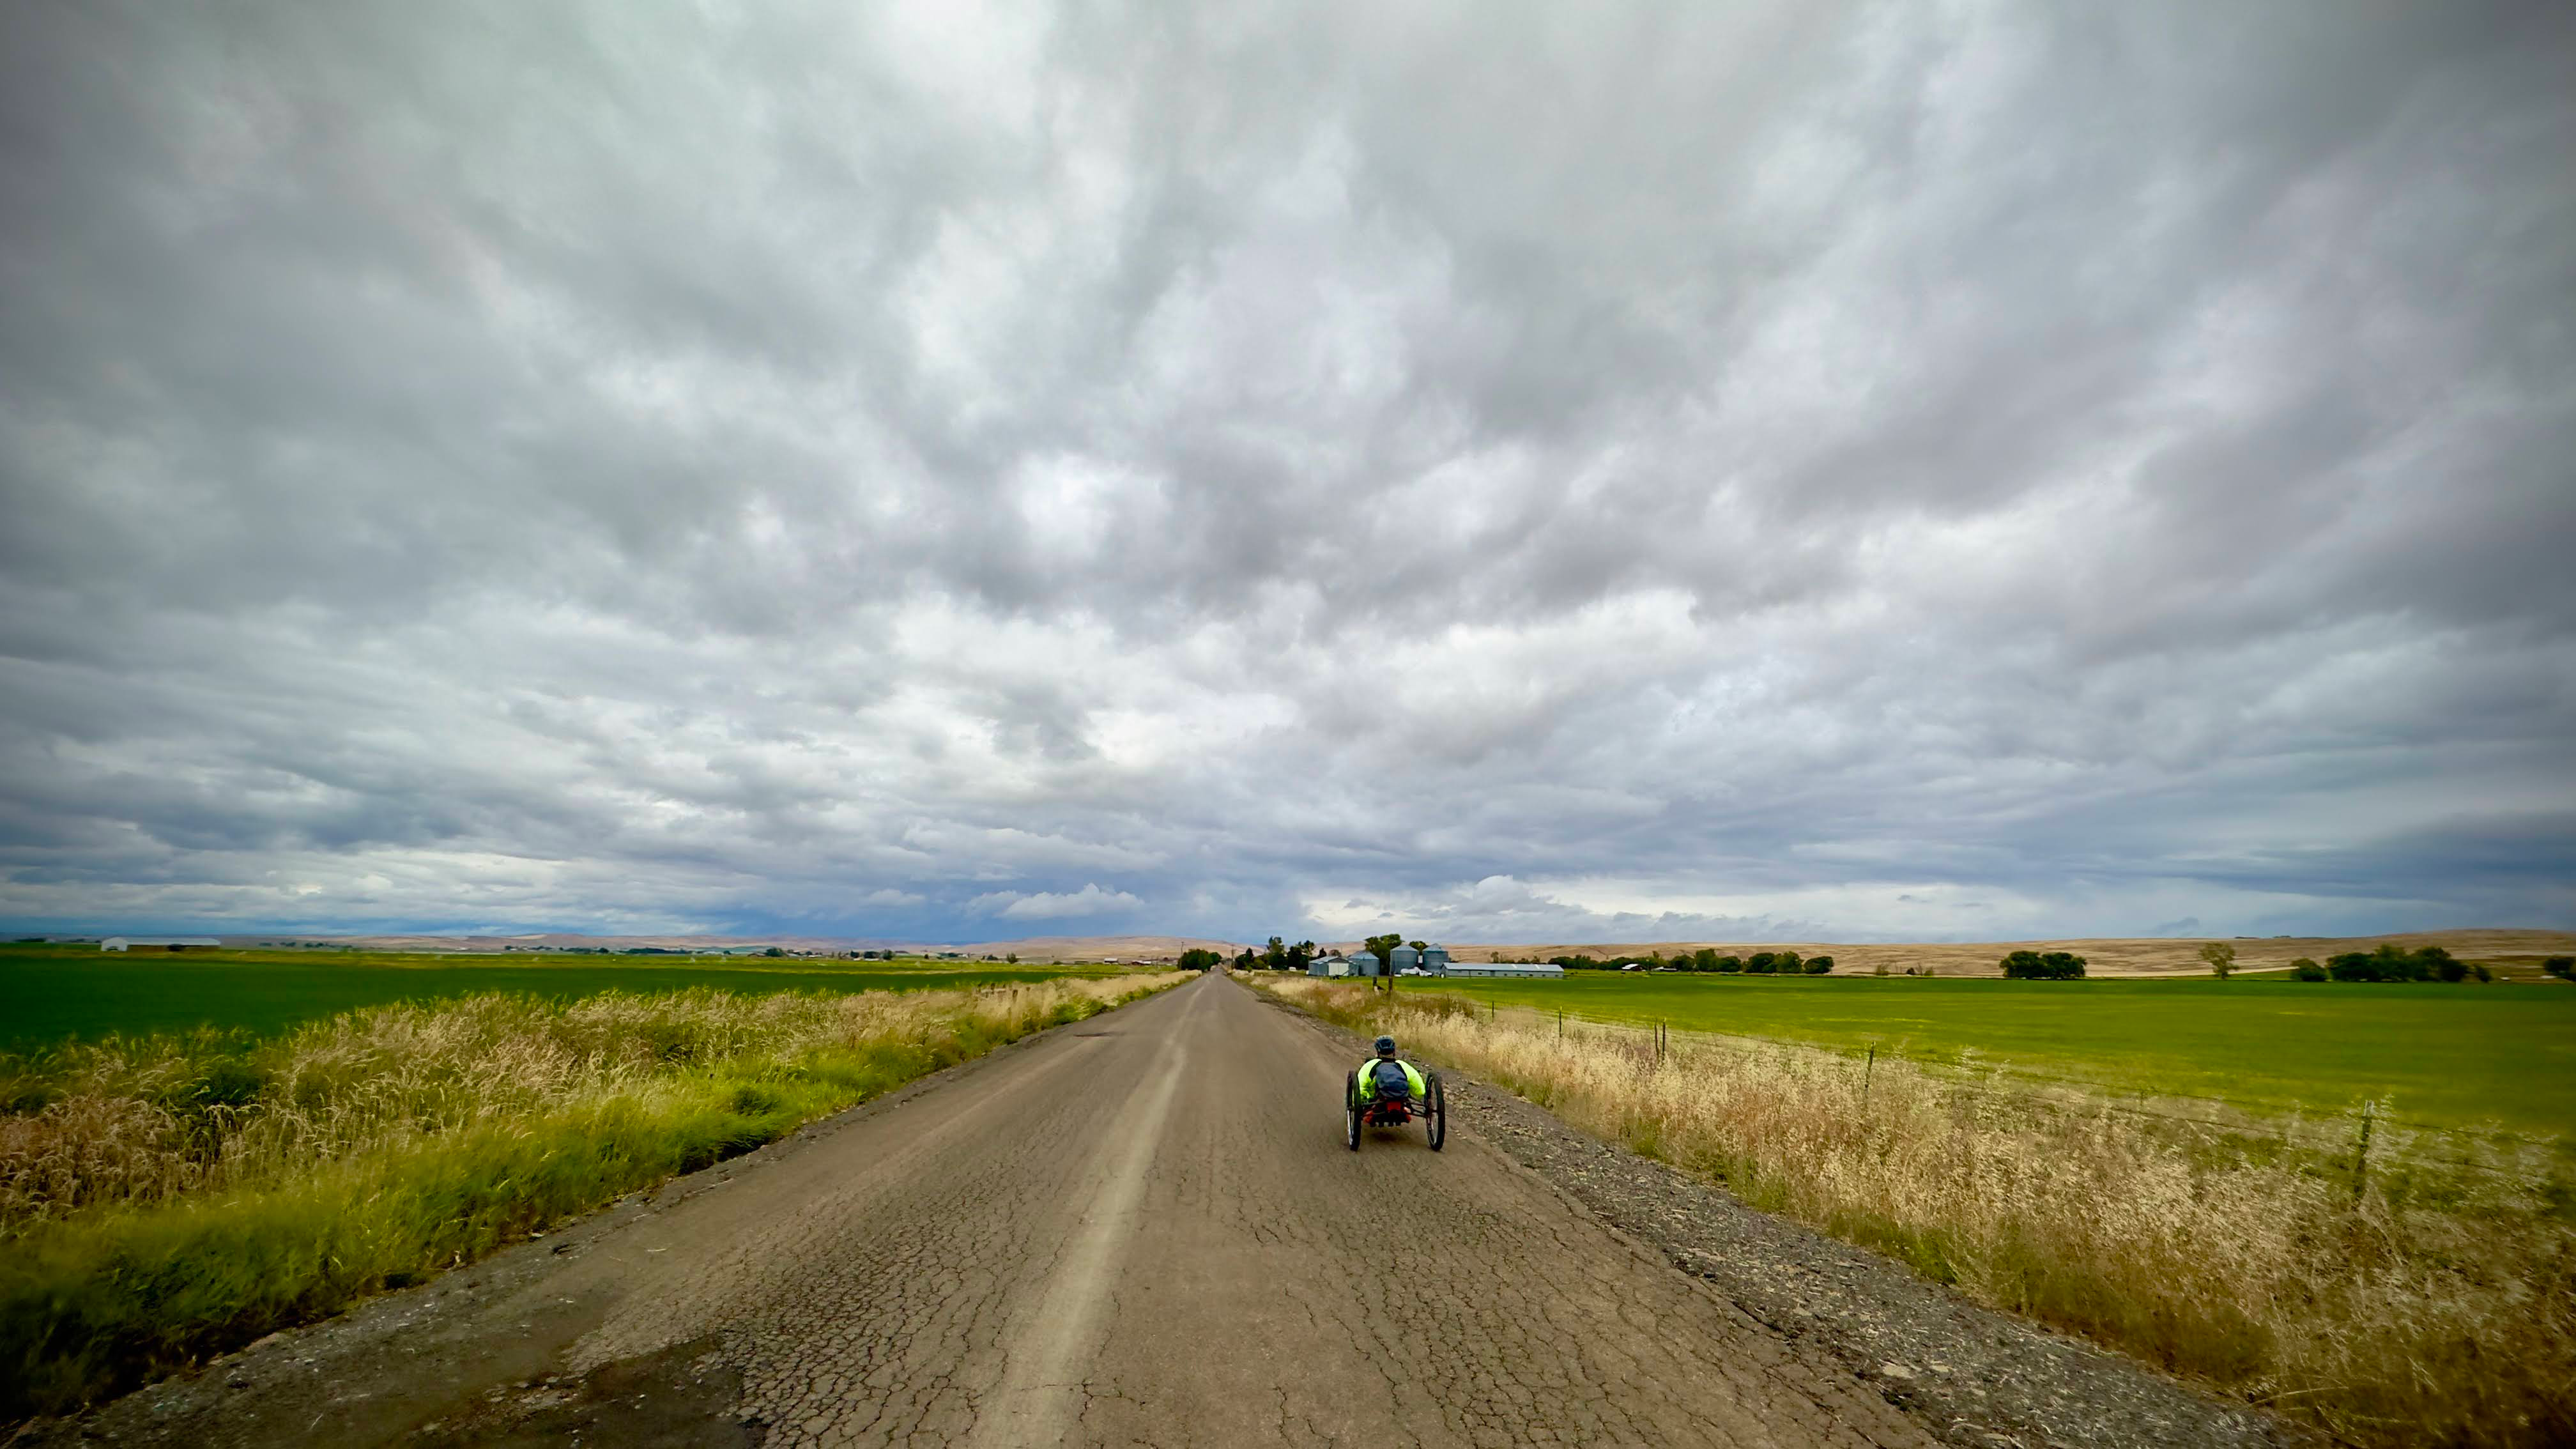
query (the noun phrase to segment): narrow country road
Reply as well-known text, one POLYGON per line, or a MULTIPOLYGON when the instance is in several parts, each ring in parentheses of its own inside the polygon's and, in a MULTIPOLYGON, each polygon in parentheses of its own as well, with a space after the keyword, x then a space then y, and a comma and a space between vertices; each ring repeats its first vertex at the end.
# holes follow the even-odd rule
POLYGON ((149 1390, 89 1428, 116 1442, 228 1443, 948 1445, 1913 1445, 1927 1442, 1902 1414, 1828 1364, 1816 1362, 1462 1129, 1434 1156, 1418 1130, 1343 1149, 1339 1080, 1350 1064, 1322 1031, 1223 976, 1217 975, 1007 1050, 688 1187, 375 1307, 347 1324, 254 1349, 229 1385, 155 1401, 149 1390))

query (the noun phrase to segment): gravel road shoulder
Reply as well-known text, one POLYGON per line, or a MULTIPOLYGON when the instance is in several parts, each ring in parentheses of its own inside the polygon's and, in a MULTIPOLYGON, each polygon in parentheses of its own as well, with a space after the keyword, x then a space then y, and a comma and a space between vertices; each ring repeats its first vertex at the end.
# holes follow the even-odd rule
MULTIPOLYGON (((2319 1442, 2270 1415, 2224 1399, 2022 1318, 1983 1308, 1881 1254, 1843 1243, 1745 1205, 1722 1189, 1573 1129, 1521 1097, 1445 1070, 1457 1123, 1780 1334, 1830 1356, 1944 1442, 1981 1449, 2162 1449, 2166 1446, 2312 1446, 2319 1442)), ((1265 995, 1262 999, 1360 1056, 1363 1039, 1265 995)))

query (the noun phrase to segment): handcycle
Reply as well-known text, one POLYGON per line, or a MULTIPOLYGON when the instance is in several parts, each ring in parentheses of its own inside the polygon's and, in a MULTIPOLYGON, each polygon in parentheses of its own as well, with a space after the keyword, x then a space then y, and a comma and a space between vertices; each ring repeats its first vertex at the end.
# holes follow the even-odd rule
POLYGON ((1403 1128, 1418 1118, 1425 1124, 1430 1149, 1436 1153, 1444 1148, 1446 1132, 1445 1093, 1441 1077, 1437 1072, 1425 1073, 1425 1092, 1418 1098, 1410 1094, 1392 1096, 1383 1094, 1362 1096, 1358 1070, 1346 1075, 1346 1145, 1350 1151, 1358 1152, 1363 1135, 1369 1127, 1403 1128))

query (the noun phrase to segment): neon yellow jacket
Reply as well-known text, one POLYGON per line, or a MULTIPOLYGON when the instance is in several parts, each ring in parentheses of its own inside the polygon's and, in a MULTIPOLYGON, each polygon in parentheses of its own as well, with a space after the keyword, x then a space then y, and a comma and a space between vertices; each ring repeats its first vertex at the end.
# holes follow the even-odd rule
MULTIPOLYGON (((1355 1069, 1354 1076, 1358 1084, 1358 1092, 1361 1100, 1374 1100, 1376 1093, 1376 1074, 1370 1069, 1381 1059, 1373 1056, 1355 1069)), ((1405 1074, 1410 1094, 1416 1098, 1427 1097, 1427 1083, 1422 1073, 1412 1064, 1399 1058, 1397 1062, 1405 1074)))

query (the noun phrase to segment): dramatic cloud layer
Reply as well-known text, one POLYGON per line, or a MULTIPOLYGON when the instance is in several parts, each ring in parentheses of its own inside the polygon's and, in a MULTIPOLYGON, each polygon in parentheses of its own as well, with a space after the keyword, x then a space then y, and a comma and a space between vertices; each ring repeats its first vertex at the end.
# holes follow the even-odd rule
POLYGON ((0 36, 0 913, 30 925, 767 929, 967 939, 1014 927, 1352 935, 1388 921, 1461 939, 2280 931, 2576 921, 2576 9, 2320 4, 1062 7, 15 4, 0 36))

